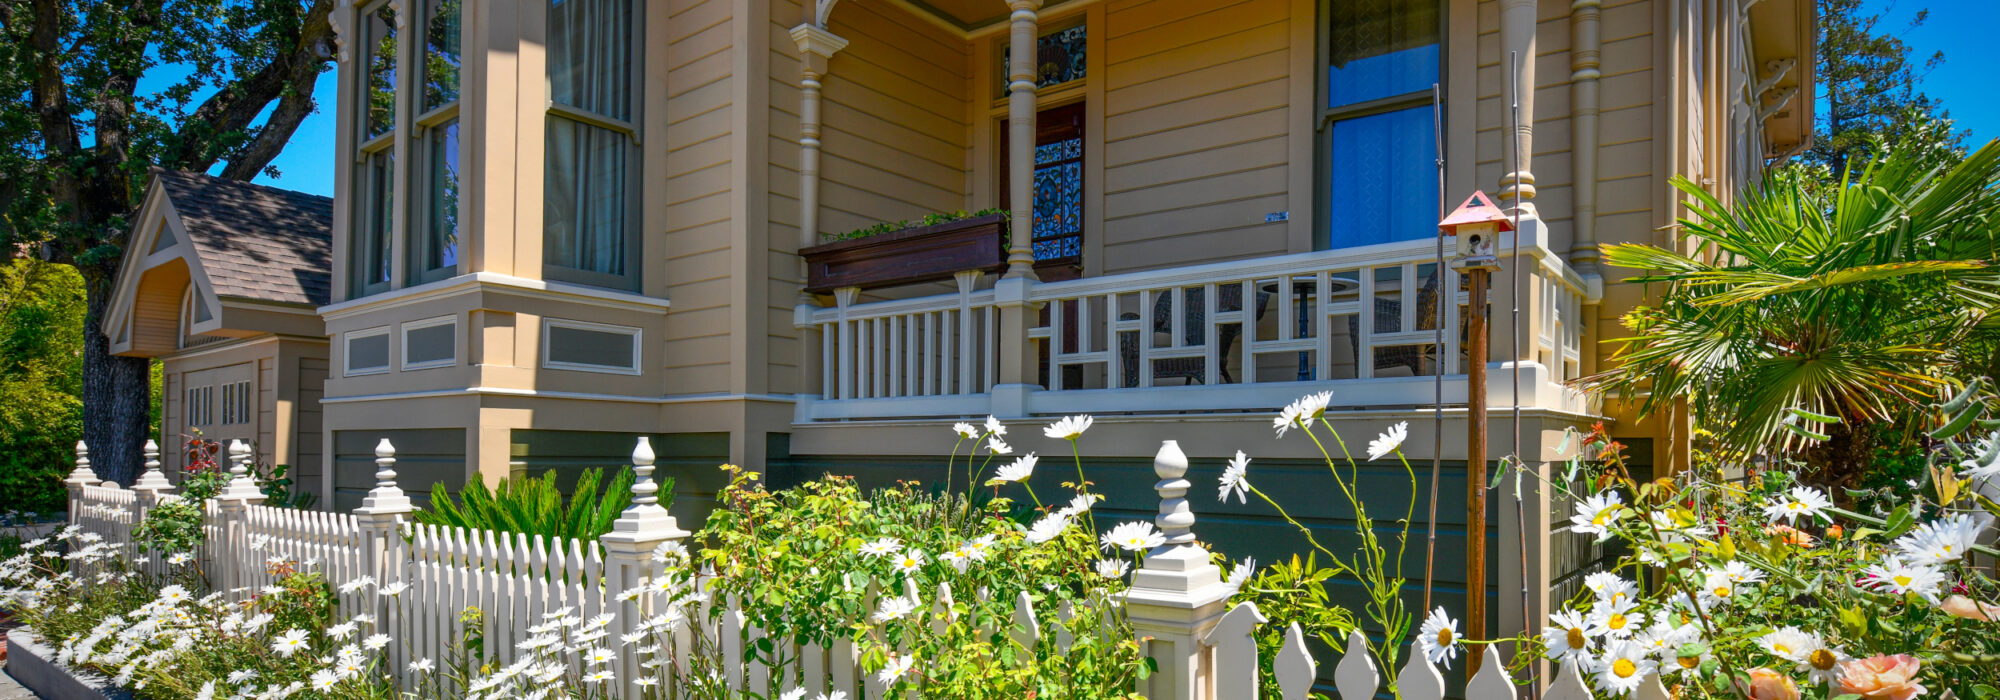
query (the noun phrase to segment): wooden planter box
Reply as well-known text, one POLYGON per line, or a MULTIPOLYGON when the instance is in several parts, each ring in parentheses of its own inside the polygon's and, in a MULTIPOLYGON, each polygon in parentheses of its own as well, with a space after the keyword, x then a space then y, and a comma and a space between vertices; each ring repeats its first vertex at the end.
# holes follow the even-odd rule
POLYGON ((814 246, 800 250, 808 265, 807 292, 826 293, 842 287, 877 288, 950 279, 959 271, 979 270, 991 273, 1005 270, 1007 227, 1005 214, 994 214, 934 225, 917 227, 814 246))

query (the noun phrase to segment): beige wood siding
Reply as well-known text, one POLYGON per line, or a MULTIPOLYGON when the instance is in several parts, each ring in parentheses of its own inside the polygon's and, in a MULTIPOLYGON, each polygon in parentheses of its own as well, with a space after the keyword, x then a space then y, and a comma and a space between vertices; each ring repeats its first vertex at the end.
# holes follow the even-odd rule
POLYGON ((316 493, 323 502, 328 496, 322 492, 324 453, 322 444, 323 412, 320 402, 324 395, 324 384, 328 376, 329 364, 325 358, 305 357, 299 359, 297 392, 298 400, 295 452, 297 456, 296 469, 297 473, 292 482, 306 490, 316 493))
POLYGON ((657 258, 674 311, 665 319, 664 370, 669 393, 705 393, 729 390, 731 309, 730 276, 732 255, 729 170, 733 139, 731 32, 731 0, 671 0, 664 18, 669 41, 665 44, 668 95, 664 129, 669 151, 665 175, 665 251, 657 258))
MULTIPOLYGON (((1288 211, 1289 67, 1293 50, 1314 50, 1290 45, 1292 21, 1312 22, 1311 17, 1293 18, 1287 0, 1114 0, 1107 5, 1102 36, 1093 38, 1091 49, 1105 53, 1103 81, 1104 107, 1103 132, 1103 273, 1115 273, 1221 259, 1261 256, 1288 252, 1287 223, 1265 223, 1267 213, 1288 211)), ((1292 217, 1309 217, 1311 212, 1291 211, 1292 217)))

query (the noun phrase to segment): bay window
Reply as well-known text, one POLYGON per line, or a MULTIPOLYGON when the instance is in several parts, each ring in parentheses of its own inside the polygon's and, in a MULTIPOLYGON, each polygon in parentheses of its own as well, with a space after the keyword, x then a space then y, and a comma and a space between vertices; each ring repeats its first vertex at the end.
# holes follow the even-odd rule
POLYGON ((1441 0, 1333 0, 1323 6, 1321 33, 1325 97, 1320 110, 1323 215, 1316 237, 1320 248, 1337 248, 1431 237, 1435 232, 1439 206, 1432 87, 1441 82, 1441 0))
POLYGON ((417 200, 411 219, 416 234, 410 237, 408 264, 410 283, 415 284, 449 278, 457 273, 460 229, 460 168, 459 107, 461 52, 461 0, 423 0, 423 34, 420 52, 422 99, 418 121, 418 154, 417 200))
POLYGON ((356 109, 359 148, 355 178, 354 221, 352 228, 352 296, 357 297, 388 290, 391 277, 391 243, 394 235, 395 139, 399 44, 394 5, 385 0, 363 8, 361 19, 359 104, 356 109))
POLYGON ((544 239, 544 274, 546 278, 621 289, 638 288, 638 167, 635 95, 640 75, 633 68, 643 63, 634 38, 643 22, 642 10, 634 0, 548 0, 547 56, 550 102, 546 120, 544 239))

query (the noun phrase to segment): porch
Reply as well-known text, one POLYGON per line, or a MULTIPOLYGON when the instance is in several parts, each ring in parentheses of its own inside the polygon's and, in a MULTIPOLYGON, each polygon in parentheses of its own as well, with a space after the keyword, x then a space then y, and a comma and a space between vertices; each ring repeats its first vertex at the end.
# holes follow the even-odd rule
MULTIPOLYGON (((1340 249, 1222 261, 1054 282, 1008 277, 990 282, 976 269, 956 274, 957 292, 863 302, 858 288, 835 289, 831 306, 807 304, 795 308, 794 322, 808 348, 807 386, 818 388, 797 401, 795 426, 845 421, 924 420, 995 415, 1005 418, 1087 413, 1100 416, 1274 411, 1302 394, 1329 390, 1335 409, 1463 406, 1467 400, 1466 324, 1470 286, 1449 264, 1438 266, 1435 240, 1414 240, 1340 249), (1450 292, 1439 333, 1439 290, 1450 292)), ((1488 391, 1493 408, 1513 404, 1513 367, 1519 366, 1521 406, 1574 414, 1591 413, 1588 397, 1567 385, 1583 373, 1583 306, 1591 301, 1585 280, 1551 249, 1539 221, 1526 219, 1517 250, 1511 237, 1499 241, 1501 267, 1493 282, 1488 391), (1510 323, 1514 275, 1520 276, 1520 331, 1516 345, 1510 323)))

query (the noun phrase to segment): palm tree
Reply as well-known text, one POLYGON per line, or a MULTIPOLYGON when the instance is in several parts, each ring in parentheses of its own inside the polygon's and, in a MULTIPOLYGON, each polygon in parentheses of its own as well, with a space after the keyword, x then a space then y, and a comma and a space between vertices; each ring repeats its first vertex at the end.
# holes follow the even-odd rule
POLYGON ((1837 418, 1851 428, 1896 419, 1965 381, 1968 364, 1984 369, 1986 360, 1966 348, 2000 318, 2000 271, 1994 267, 2000 225, 2000 140, 1949 165, 1891 150, 1857 173, 1850 170, 1834 187, 1814 186, 1798 175, 1775 174, 1728 206, 1687 179, 1675 179, 1691 215, 1680 220, 1683 252, 1634 243, 1605 246, 1606 259, 1611 265, 1648 271, 1627 281, 1668 285, 1657 306, 1637 308, 1623 319, 1634 335, 1620 340, 1611 368, 1580 382, 1638 402, 1641 413, 1651 413, 1687 396, 1699 420, 1718 435, 1725 449, 1741 454, 1798 449, 1815 438, 1812 422, 1837 418))

